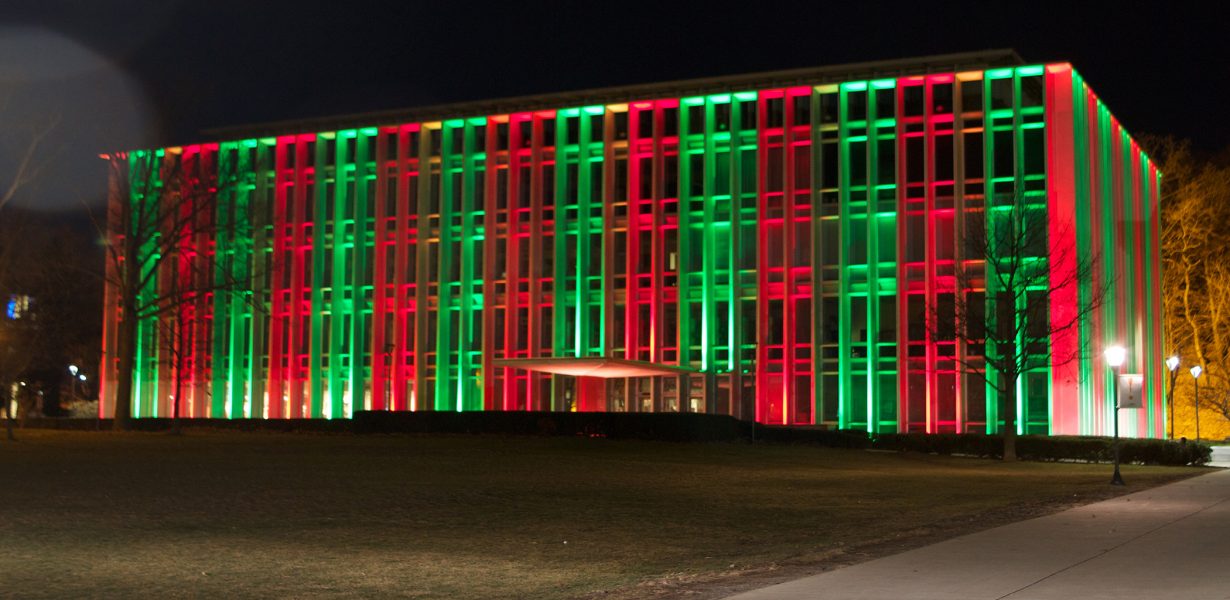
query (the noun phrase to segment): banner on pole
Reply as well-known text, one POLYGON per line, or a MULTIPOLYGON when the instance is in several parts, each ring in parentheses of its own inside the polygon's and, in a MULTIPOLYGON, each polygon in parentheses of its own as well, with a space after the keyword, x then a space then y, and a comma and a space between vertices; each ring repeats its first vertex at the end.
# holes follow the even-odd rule
POLYGON ((1124 409, 1136 409, 1143 408, 1143 374, 1121 374, 1119 377, 1119 408, 1124 409))

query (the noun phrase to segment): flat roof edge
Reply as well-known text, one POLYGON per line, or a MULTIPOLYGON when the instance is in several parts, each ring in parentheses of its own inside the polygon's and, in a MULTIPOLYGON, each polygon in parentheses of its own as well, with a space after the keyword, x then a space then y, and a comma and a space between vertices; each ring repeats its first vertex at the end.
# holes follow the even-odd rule
POLYGON ((212 128, 202 131, 210 141, 217 141, 430 121, 577 106, 651 99, 655 96, 686 96, 754 88, 775 87, 833 82, 862 78, 915 75, 945 69, 957 70, 1022 65, 1025 60, 1013 49, 988 50, 792 69, 598 88, 376 111, 212 128))

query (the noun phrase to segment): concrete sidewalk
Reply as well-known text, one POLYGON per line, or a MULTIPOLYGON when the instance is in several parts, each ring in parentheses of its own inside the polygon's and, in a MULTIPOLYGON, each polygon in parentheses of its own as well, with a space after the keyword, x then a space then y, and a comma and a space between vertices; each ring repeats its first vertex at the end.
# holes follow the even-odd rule
POLYGON ((1230 468, 1230 445, 1217 445, 1212 447, 1212 458, 1208 466, 1227 468, 1230 468))
POLYGON ((730 600, 847 599, 1115 599, 1135 598, 1230 599, 1230 471, 1219 471, 1203 476, 1042 517, 957 538, 885 558, 737 595, 730 600))

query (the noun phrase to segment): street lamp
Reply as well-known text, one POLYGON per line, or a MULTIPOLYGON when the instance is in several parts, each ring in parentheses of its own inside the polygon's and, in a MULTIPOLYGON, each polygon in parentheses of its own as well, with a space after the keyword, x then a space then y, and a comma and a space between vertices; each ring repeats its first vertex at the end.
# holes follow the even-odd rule
POLYGON ((1125 485, 1120 472, 1120 454, 1119 431, 1119 406, 1118 389, 1119 369, 1125 361, 1127 352, 1124 347, 1116 345, 1108 348, 1104 351, 1104 356, 1114 375, 1113 388, 1114 410, 1114 469, 1111 484, 1121 486, 1125 485))
POLYGON ((1199 378, 1203 370, 1199 364, 1191 368, 1190 371, 1194 379, 1195 391, 1194 399, 1196 432, 1196 441, 1200 440, 1199 404, 1199 378))
POLYGON ((1177 376, 1177 369, 1180 363, 1180 359, 1177 355, 1173 355, 1166 359, 1165 363, 1169 371, 1169 384, 1167 400, 1167 406, 1169 410, 1170 433, 1169 438, 1174 440, 1174 415, 1173 402, 1174 392, 1177 376))

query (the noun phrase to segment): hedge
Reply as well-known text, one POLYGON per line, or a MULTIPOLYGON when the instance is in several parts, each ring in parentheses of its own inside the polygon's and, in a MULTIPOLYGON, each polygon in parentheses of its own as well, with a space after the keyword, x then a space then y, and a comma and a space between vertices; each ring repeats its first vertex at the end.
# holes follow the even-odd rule
POLYGON ((464 412, 442 411, 415 412, 357 411, 352 420, 354 433, 457 433, 602 437, 614 439, 637 439, 686 442, 731 441, 741 439, 746 424, 730 416, 689 413, 635 413, 516 411, 464 412))
MULTIPOLYGON (((1002 457, 1003 440, 1000 435, 966 434, 886 433, 869 436, 860 430, 832 430, 821 427, 765 426, 723 415, 680 413, 525 412, 521 411, 462 412, 444 411, 415 412, 357 411, 351 420, 297 419, 181 419, 181 426, 256 431, 359 433, 453 433, 596 437, 684 442, 727 442, 748 441, 857 449, 871 449, 994 458, 1002 457)), ((1017 455, 1023 460, 1105 462, 1113 460, 1113 438, 1101 437, 1051 436, 1018 436, 1017 455)), ((1121 461, 1128 464, 1177 465, 1203 465, 1211 460, 1211 446, 1201 442, 1121 438, 1121 461)), ((111 429, 111 420, 46 418, 26 420, 25 427, 64 429, 111 429)), ((172 424, 170 419, 132 419, 132 429, 147 431, 167 430, 172 424)))
MULTIPOLYGON (((884 433, 874 436, 871 446, 876 449, 950 455, 955 454, 991 458, 1002 458, 1003 440, 1001 435, 967 434, 884 433)), ((1044 436, 1030 435, 1017 437, 1016 449, 1018 457, 1023 460, 1050 461, 1070 460, 1088 462, 1113 462, 1114 452, 1114 439, 1107 437, 1077 436, 1044 436)), ((1120 461, 1127 464, 1168 465, 1203 465, 1211 460, 1212 447, 1202 442, 1174 441, 1155 439, 1121 438, 1120 461)))

